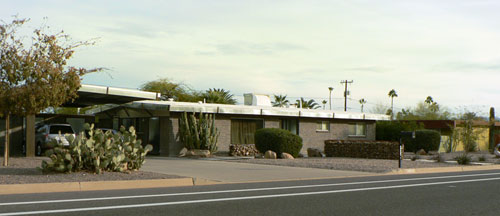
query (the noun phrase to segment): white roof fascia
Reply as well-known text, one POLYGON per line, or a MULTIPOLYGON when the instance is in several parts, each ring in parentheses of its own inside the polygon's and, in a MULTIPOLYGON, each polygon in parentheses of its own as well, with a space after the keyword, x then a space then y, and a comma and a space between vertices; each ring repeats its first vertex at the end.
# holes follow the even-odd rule
POLYGON ((100 86, 94 85, 82 84, 78 91, 80 92, 99 93, 97 94, 112 95, 121 96, 138 97, 140 98, 154 100, 162 96, 161 95, 160 93, 150 92, 138 90, 121 88, 112 87, 100 86))
MULTIPOLYGON (((165 106, 167 104, 170 112, 201 112, 208 113, 229 114, 252 115, 274 116, 295 117, 320 118, 342 119, 363 120, 388 120, 391 118, 387 115, 347 112, 333 112, 330 110, 316 110, 308 109, 288 108, 268 107, 258 106, 238 105, 216 104, 182 102, 162 101, 154 101, 146 100, 133 102, 131 104, 149 104, 153 105, 156 104, 165 106)), ((150 107, 152 106, 141 105, 145 107, 150 107)))

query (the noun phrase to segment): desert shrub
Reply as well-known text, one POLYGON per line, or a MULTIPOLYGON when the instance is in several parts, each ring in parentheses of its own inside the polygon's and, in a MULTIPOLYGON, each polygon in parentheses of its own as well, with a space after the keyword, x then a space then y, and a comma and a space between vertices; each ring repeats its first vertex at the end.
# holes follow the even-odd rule
POLYGON ((152 145, 147 145, 143 147, 138 139, 134 128, 130 127, 128 131, 122 126, 119 133, 113 134, 110 130, 105 133, 101 129, 94 130, 93 126, 85 125, 88 130, 88 136, 82 131, 76 138, 71 135, 65 136, 69 143, 69 147, 64 147, 61 142, 54 140, 49 143, 54 147, 50 150, 46 151, 46 154, 52 161, 42 161, 42 168, 44 172, 62 172, 66 173, 79 171, 83 170, 98 173, 105 171, 112 171, 123 172, 129 170, 138 170, 143 164, 147 153, 152 150, 152 145))
POLYGON ((457 163, 461 165, 465 165, 470 164, 471 160, 471 157, 466 154, 462 154, 462 155, 455 157, 455 159, 457 162, 457 163))
POLYGON ((294 134, 287 130, 275 128, 263 128, 256 131, 255 136, 255 145, 258 150, 263 153, 269 150, 276 152, 278 156, 279 155, 284 152, 288 153, 297 158, 302 147, 302 138, 299 136, 294 134))
POLYGON ((432 130, 416 130, 415 133, 415 138, 409 137, 403 137, 403 140, 405 151, 415 152, 421 149, 423 149, 427 152, 433 151, 437 151, 439 149, 440 141, 441 137, 439 132, 432 130))
POLYGON ((399 141, 400 136, 402 131, 412 131, 423 128, 423 125, 415 123, 416 122, 410 121, 412 122, 394 121, 377 121, 376 126, 376 140, 383 141, 399 141))

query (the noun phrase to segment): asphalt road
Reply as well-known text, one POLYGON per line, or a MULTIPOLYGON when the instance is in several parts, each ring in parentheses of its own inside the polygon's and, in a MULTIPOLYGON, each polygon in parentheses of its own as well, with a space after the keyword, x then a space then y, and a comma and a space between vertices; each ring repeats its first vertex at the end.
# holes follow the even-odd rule
POLYGON ((500 215, 500 171, 485 171, 407 175, 394 175, 299 181, 234 184, 168 188, 83 192, 10 195, 0 196, 0 215, 30 215, 34 214, 57 215, 406 215, 500 215))

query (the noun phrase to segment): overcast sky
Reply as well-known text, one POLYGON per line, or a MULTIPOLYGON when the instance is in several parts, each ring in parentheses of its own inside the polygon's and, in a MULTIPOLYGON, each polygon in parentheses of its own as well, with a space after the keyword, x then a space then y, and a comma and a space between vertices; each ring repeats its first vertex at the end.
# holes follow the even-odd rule
POLYGON ((492 0, 379 0, 273 1, 221 1, 188 0, 178 1, 97 1, 15 1, 1 2, 0 19, 10 21, 13 15, 32 19, 28 26, 38 27, 45 16, 52 30, 63 30, 77 40, 99 38, 97 45, 79 49, 71 63, 77 66, 110 68, 109 72, 86 75, 83 83, 131 88, 138 88, 145 82, 165 77, 184 83, 199 91, 215 87, 229 90, 240 98, 245 93, 285 94, 294 99, 301 96, 307 99, 328 100, 328 87, 333 86, 334 109, 343 109, 343 87, 339 82, 346 79, 355 81, 349 87, 352 96, 347 105, 351 111, 360 111, 359 99, 364 98, 368 101, 366 111, 376 104, 390 105, 389 90, 394 88, 400 97, 395 98, 395 109, 413 106, 430 95, 440 104, 452 110, 465 107, 486 113, 491 105, 500 108, 500 1, 492 0))

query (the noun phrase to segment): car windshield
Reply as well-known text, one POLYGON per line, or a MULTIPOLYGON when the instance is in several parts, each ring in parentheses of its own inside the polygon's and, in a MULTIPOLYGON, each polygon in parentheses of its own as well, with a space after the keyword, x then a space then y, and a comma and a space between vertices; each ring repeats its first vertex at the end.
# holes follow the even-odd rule
POLYGON ((55 125, 50 127, 50 134, 58 134, 60 130, 61 134, 65 134, 67 133, 72 134, 74 133, 71 127, 69 126, 57 125, 55 125))

